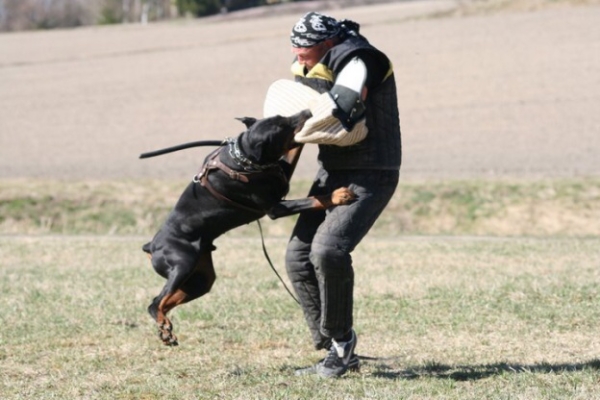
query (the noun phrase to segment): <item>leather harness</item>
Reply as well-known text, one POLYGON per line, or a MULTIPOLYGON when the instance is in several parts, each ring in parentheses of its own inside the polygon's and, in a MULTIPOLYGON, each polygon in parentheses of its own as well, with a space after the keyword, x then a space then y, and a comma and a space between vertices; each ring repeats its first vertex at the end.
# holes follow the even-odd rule
POLYGON ((260 165, 253 163, 244 156, 239 149, 236 139, 227 138, 227 141, 229 149, 229 153, 233 160, 245 170, 243 171, 237 171, 224 164, 220 159, 220 154, 224 147, 220 147, 211 153, 202 167, 199 173, 195 175, 192 179, 194 183, 199 183, 204 187, 216 198, 231 204, 241 209, 252 212, 257 214, 264 215, 266 211, 241 204, 229 198, 216 190, 208 179, 208 175, 217 169, 223 171, 231 179, 247 183, 260 176, 267 174, 287 182, 287 179, 280 165, 277 163, 265 165, 260 165))

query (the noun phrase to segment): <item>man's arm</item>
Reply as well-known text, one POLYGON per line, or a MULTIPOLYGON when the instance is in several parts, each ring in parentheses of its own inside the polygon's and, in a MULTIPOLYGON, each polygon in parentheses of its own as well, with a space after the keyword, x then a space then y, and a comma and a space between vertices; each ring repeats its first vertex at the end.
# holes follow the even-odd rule
POLYGON ((360 52, 352 56, 337 76, 332 88, 329 92, 325 92, 309 102, 309 108, 313 116, 305 124, 303 128, 295 137, 297 142, 306 143, 312 143, 343 146, 349 146, 364 140, 368 133, 365 121, 365 103, 369 90, 379 84, 385 75, 385 69, 375 57, 367 52, 360 52))

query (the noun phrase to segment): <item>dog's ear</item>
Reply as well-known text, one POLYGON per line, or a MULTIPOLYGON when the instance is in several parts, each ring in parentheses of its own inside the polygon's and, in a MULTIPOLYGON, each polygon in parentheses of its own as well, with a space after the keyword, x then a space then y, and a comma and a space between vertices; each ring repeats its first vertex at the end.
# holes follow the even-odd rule
POLYGON ((255 124, 257 120, 256 118, 248 117, 243 117, 239 118, 234 118, 242 122, 246 127, 248 129, 253 125, 255 124))

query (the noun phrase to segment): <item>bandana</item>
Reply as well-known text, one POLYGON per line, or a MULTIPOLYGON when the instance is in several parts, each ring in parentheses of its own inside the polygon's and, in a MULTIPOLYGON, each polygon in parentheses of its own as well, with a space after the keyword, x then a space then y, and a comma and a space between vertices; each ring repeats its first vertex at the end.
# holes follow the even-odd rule
POLYGON ((293 47, 299 47, 304 48, 314 46, 322 42, 339 34, 341 30, 341 26, 336 19, 326 15, 315 12, 309 12, 302 17, 294 26, 290 36, 291 42, 293 47))

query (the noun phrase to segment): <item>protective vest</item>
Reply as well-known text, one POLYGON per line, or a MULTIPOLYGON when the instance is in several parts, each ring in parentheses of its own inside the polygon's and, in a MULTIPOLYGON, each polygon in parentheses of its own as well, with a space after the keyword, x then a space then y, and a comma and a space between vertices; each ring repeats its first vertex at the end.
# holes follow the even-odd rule
POLYGON ((319 161, 326 170, 345 169, 362 169, 399 170, 401 163, 401 136, 395 79, 390 61, 384 54, 369 44, 367 40, 361 37, 349 37, 341 43, 331 48, 320 61, 306 74, 304 68, 296 60, 291 67, 296 81, 304 84, 321 93, 328 91, 332 88, 337 75, 356 52, 368 51, 379 59, 389 70, 382 82, 369 89, 365 104, 366 108, 365 117, 369 133, 365 139, 353 145, 344 147, 332 145, 319 145, 319 161))

